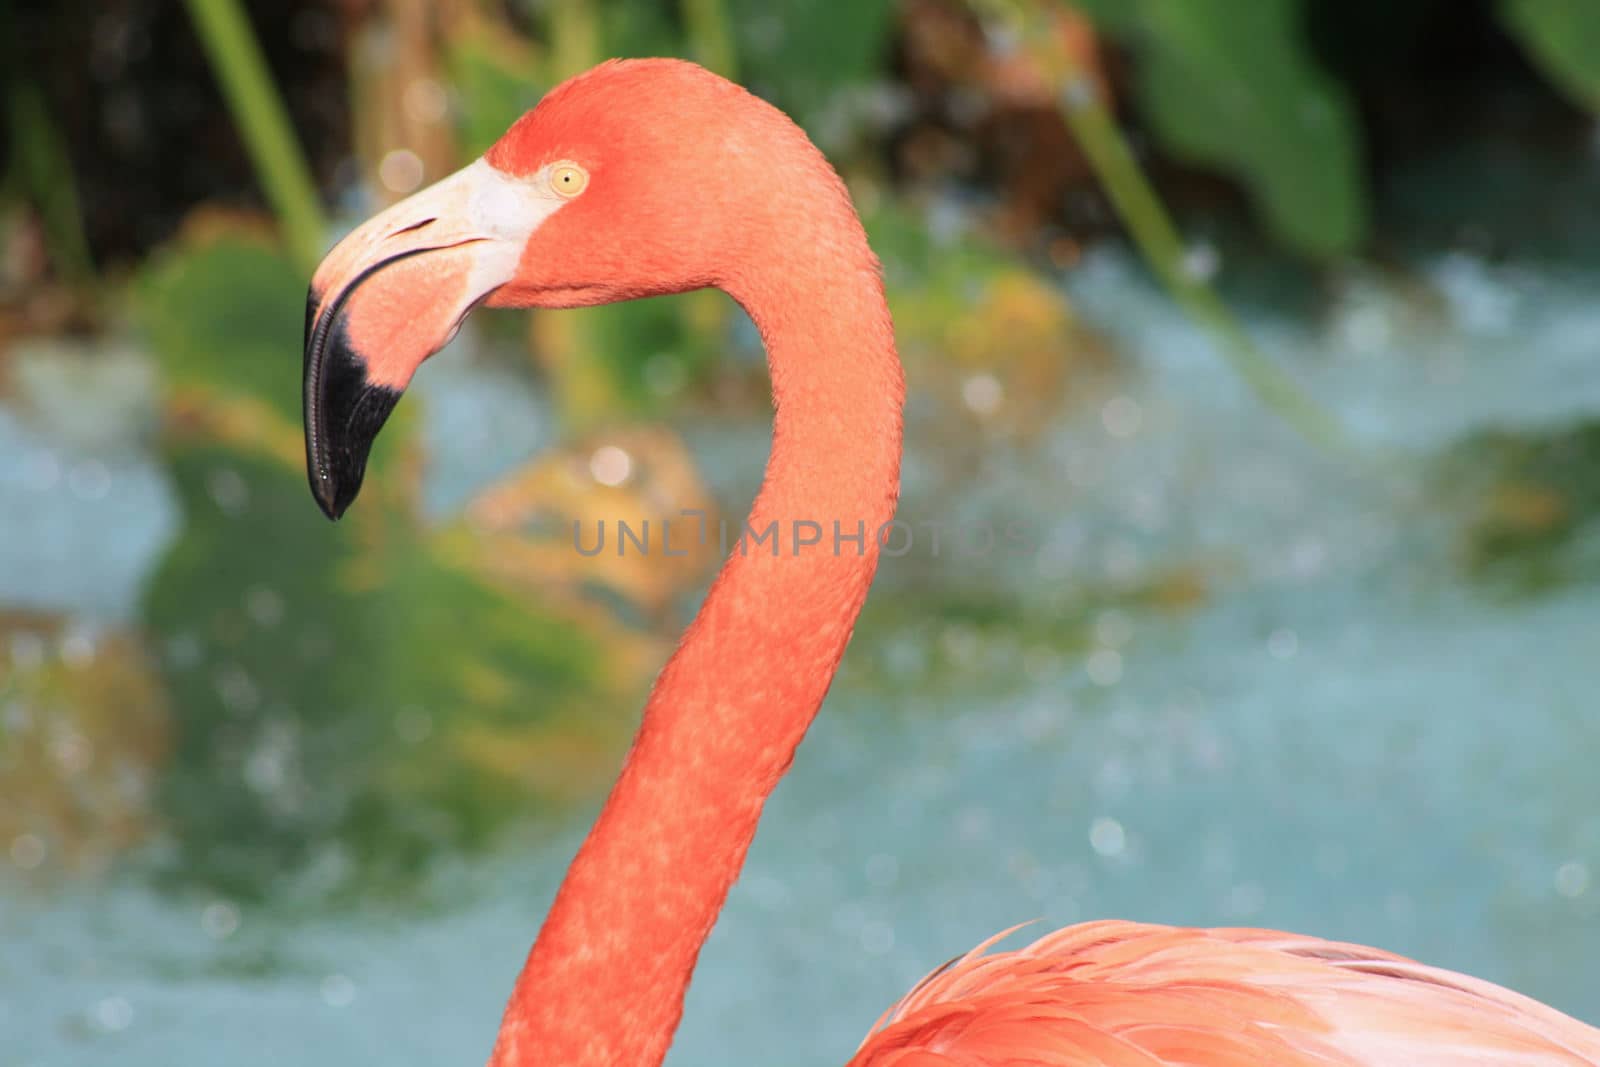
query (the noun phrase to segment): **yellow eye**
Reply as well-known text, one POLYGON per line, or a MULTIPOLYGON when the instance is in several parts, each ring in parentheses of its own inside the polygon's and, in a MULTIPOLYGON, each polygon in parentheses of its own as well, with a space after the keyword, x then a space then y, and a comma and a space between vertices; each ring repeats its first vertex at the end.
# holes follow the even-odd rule
POLYGON ((553 165, 550 174, 550 183, 556 193, 567 198, 575 197, 583 192, 589 181, 589 175, 581 166, 570 162, 561 162, 553 165))

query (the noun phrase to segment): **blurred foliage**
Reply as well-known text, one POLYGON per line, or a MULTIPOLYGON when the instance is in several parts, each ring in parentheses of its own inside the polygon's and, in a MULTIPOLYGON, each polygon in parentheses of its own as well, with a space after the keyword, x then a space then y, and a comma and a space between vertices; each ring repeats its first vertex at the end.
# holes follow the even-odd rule
POLYGON ((240 228, 228 230, 225 223, 191 227, 191 236, 179 246, 153 256, 134 284, 135 313, 163 372, 172 384, 214 390, 264 405, 298 437, 301 399, 298 379, 284 372, 284 352, 293 352, 302 342, 303 323, 283 311, 304 302, 305 275, 264 236, 240 228))
POLYGON ((996 244, 973 236, 940 242, 933 237, 926 222, 915 213, 886 205, 866 216, 867 233, 883 264, 901 353, 911 377, 938 400, 940 419, 968 419, 1000 436, 1033 437, 1059 416, 1070 395, 1081 404, 1094 398, 1093 380, 1108 375, 1115 364, 1109 345, 1079 318, 1063 292, 996 244))
MULTIPOLYGON (((97 863, 165 829, 168 875, 243 898, 277 892, 286 879, 320 894, 412 889, 433 859, 487 843, 511 818, 589 794, 613 771, 643 691, 719 553, 679 510, 719 508, 673 424, 718 405, 758 419, 767 408, 757 339, 727 297, 711 293, 531 317, 505 350, 554 397, 561 439, 474 495, 460 514, 430 522, 418 501, 425 463, 416 398, 406 400, 378 442, 360 507, 336 527, 321 518, 304 485, 298 378, 306 268, 321 209, 265 73, 280 61, 253 53, 234 4, 191 0, 278 222, 183 201, 188 225, 131 269, 103 268, 89 217, 117 168, 87 167, 64 121, 72 113, 13 71, 6 76, 11 136, 1 230, 5 335, 130 323, 163 377, 161 454, 183 510, 183 529, 147 583, 136 628, 84 638, 59 620, 0 618, 11 655, 0 681, 0 793, 27 799, 0 812, 0 840, 69 864, 97 863), (591 533, 602 519, 671 534, 684 557, 573 553, 573 522, 591 533), (114 315, 75 315, 38 295, 64 283, 113 298, 114 315)), ((1267 233, 1297 256, 1321 263, 1370 247, 1369 141, 1353 80, 1308 31, 1309 18, 1356 20, 1317 0, 1029 0, 1071 75, 1055 80, 1037 40, 1014 40, 981 21, 1005 3, 774 0, 424 4, 385 0, 338 9, 326 48, 349 87, 356 168, 323 167, 324 192, 394 199, 480 153, 558 80, 608 55, 690 55, 737 77, 806 123, 849 179, 884 267, 903 352, 941 479, 974 479, 983 450, 1039 436, 1073 404, 1096 403, 1120 369, 1111 347, 1083 323, 1055 278, 1111 227, 1093 188, 1100 181, 1181 300, 1210 289, 1153 189, 1178 197, 1222 174, 1247 193, 1267 233)), ((1469 566, 1534 586, 1588 558, 1597 441, 1588 425, 1530 442, 1508 436, 1476 441, 1457 481, 1483 503, 1465 541, 1469 566)), ((911 593, 875 601, 893 642, 933 647, 935 682, 960 676, 970 632, 1009 627, 1021 646, 1081 653, 1090 619, 1107 610, 1188 610, 1205 602, 1216 571, 1196 564, 1085 592, 1050 617, 1016 619, 981 590, 923 583, 912 562, 901 569, 911 593)), ((1547 76, 1585 106, 1600 107, 1600 21, 1582 0, 1506 0, 1493 10, 1547 76)), ((1213 293, 1198 310, 1230 344, 1234 328, 1213 293)), ((295 110, 300 129, 344 128, 295 110)), ((1422 17, 1383 23, 1428 32, 1422 17)), ((164 98, 128 106, 161 115, 164 98)))
MULTIPOLYGON (((1104 99, 1104 78, 1082 58, 1084 25, 1080 14, 1041 19, 1024 16, 1010 24, 1028 43, 1024 51, 1035 76, 1053 97, 1110 200, 1150 267, 1187 314, 1212 335, 1229 366, 1255 391, 1261 402, 1316 444, 1348 450, 1349 441, 1340 424, 1258 347, 1211 285, 1208 269, 1197 269, 1177 227, 1117 127, 1104 99)), ((994 9, 1004 12, 1006 4, 995 0, 994 9)))
POLYGON ((1126 582, 1087 583, 1061 588, 1048 605, 1020 606, 1014 596, 978 586, 955 588, 923 587, 913 596, 877 594, 865 608, 848 667, 854 685, 899 692, 912 685, 947 696, 953 693, 977 703, 993 703, 1036 686, 1039 678, 1063 671, 1103 644, 1096 631, 1108 618, 1122 622, 1141 615, 1183 616, 1203 608, 1228 567, 1217 561, 1207 560, 1145 574, 1126 582))
POLYGON ((1600 23, 1594 4, 1586 0, 1501 0, 1501 12, 1508 29, 1522 41, 1530 55, 1554 81, 1580 105, 1594 111, 1600 111, 1600 23))
POLYGON ((1445 466, 1443 485, 1471 502, 1463 543, 1465 565, 1476 575, 1497 582, 1510 592, 1538 593, 1575 580, 1600 575, 1600 484, 1593 476, 1600 463, 1600 423, 1587 421, 1531 436, 1495 432, 1476 436, 1451 455, 1445 466))
MULTIPOLYGON (((1252 193, 1268 230, 1289 248, 1318 258, 1350 253, 1367 243, 1371 224, 1360 119, 1347 87, 1334 78, 1312 48, 1307 31, 1314 3, 1326 37, 1355 48, 1388 54, 1395 63, 1408 63, 1407 40, 1433 32, 1423 14, 1451 18, 1454 5, 1431 5, 1424 0, 1394 0, 1375 22, 1359 5, 1346 5, 1343 12, 1320 0, 1073 0, 1072 6, 1089 15, 1102 32, 1132 52, 1134 103, 1164 148, 1177 157, 1232 175, 1252 193)), ((1583 108, 1600 112, 1600 18, 1590 0, 1500 0, 1496 10, 1503 26, 1553 82, 1583 108)))
POLYGON ((82 284, 92 280, 95 265, 83 228, 76 177, 36 86, 18 83, 9 90, 10 153, 20 182, 37 209, 55 256, 57 268, 67 280, 82 284))
MULTIPOLYGON (((550 586, 515 598, 503 575, 516 531, 475 532, 465 527, 428 528, 416 517, 415 421, 401 412, 380 439, 361 513, 332 526, 306 500, 292 354, 299 346, 300 275, 276 248, 237 230, 211 230, 163 253, 135 289, 137 310, 172 387, 165 452, 185 516, 183 532, 149 583, 142 615, 164 663, 177 739, 161 792, 161 808, 179 846, 174 869, 238 897, 269 890, 279 874, 311 870, 341 889, 347 877, 403 890, 425 871, 427 857, 485 843, 499 825, 539 802, 581 795, 610 764, 632 718, 627 698, 643 683, 653 645, 550 586)), ((675 590, 682 577, 655 572, 675 590)))
POLYGON ((470 573, 438 560, 415 532, 385 528, 383 545, 363 545, 358 526, 333 527, 303 507, 304 479, 272 459, 205 445, 175 449, 171 466, 188 517, 183 536, 153 578, 144 607, 146 622, 165 651, 179 740, 164 786, 163 808, 180 844, 179 870, 241 897, 273 887, 276 875, 334 855, 364 882, 400 885, 425 871, 427 857, 482 844, 498 825, 533 802, 571 795, 584 735, 603 738, 626 691, 609 694, 599 637, 513 601, 470 573), (489 740, 519 744, 528 760, 515 768, 495 759, 489 740))
POLYGON ((603 601, 670 628, 679 599, 719 562, 720 545, 709 532, 718 526, 718 507, 686 447, 665 427, 646 425, 613 429, 551 449, 494 484, 467 504, 466 515, 475 536, 458 545, 497 585, 536 597, 563 589, 577 598, 594 591, 603 601), (648 544, 646 552, 618 552, 619 524, 625 524, 648 544), (596 483, 596 458, 621 466, 607 474, 608 484, 596 483), (582 559, 575 559, 575 546, 582 546, 582 559))
MULTIPOLYGON (((1163 153, 1235 179, 1250 193, 1268 230, 1288 246, 1317 258, 1361 247, 1370 227, 1367 174, 1376 102, 1395 100, 1379 112, 1402 113, 1405 93, 1428 90, 1434 72, 1418 60, 1432 39, 1500 34, 1519 43, 1554 83, 1587 108, 1596 106, 1592 6, 1585 0, 1507 0, 1464 8, 1437 0, 1267 0, 1246 4, 1207 0, 929 0, 895 5, 883 0, 824 8, 819 0, 686 0, 682 3, 600 0, 418 3, 396 0, 337 6, 294 0, 285 5, 251 5, 249 13, 299 129, 318 131, 317 169, 326 183, 335 160, 325 145, 348 125, 329 118, 333 70, 349 79, 360 149, 375 168, 378 153, 402 146, 422 157, 430 181, 445 149, 422 130, 452 122, 465 155, 478 153, 558 79, 606 55, 690 55, 727 70, 792 111, 835 151, 852 143, 838 136, 840 116, 867 100, 866 87, 922 96, 931 88, 907 58, 930 28, 1004 7, 1088 15, 1113 54, 1104 82, 1123 121, 1154 134, 1163 153), (1384 93, 1357 112, 1351 99, 1376 90, 1384 93)), ((180 136, 219 178, 237 182, 237 160, 223 173, 210 161, 220 147, 200 144, 217 129, 197 126, 194 115, 216 108, 215 81, 180 93, 154 77, 192 68, 208 41, 249 136, 244 138, 286 226, 299 235, 315 212, 265 97, 256 80, 229 73, 261 65, 246 58, 232 0, 191 0, 206 35, 195 35, 177 6, 135 0, 92 20, 18 10, 5 37, 28 41, 6 82, 13 140, 34 141, 40 113, 65 133, 55 147, 26 152, 13 145, 13 170, 34 173, 52 158, 79 171, 84 217, 73 227, 71 183, 62 177, 12 190, 39 202, 50 222, 53 257, 62 271, 80 270, 85 235, 92 252, 106 227, 117 226, 116 251, 126 250, 130 220, 175 212, 130 199, 124 190, 194 185, 190 169, 163 165, 165 145, 180 136), (26 62, 90 47, 109 93, 101 115, 51 99, 63 79, 51 70, 30 83, 26 62), (142 143, 140 130, 162 143, 146 145, 131 183, 117 178, 142 143), (52 50, 41 44, 54 20, 73 30, 52 50), (86 154, 111 131, 105 153, 86 154), (130 54, 113 62, 110 41, 130 54), (103 154, 108 174, 93 173, 103 154)), ((955 109, 1021 113, 1025 103, 993 83, 962 86, 978 97, 955 109)), ((963 42, 934 32, 948 60, 975 46, 1002 67, 1011 43, 1004 34, 963 42)))
POLYGON ((548 312, 532 317, 529 327, 532 350, 549 379, 563 417, 571 428, 582 429, 610 420, 664 414, 695 385, 704 385, 723 360, 727 345, 726 325, 733 305, 719 293, 679 298, 655 298, 591 309, 548 312))
POLYGON ((1270 228, 1291 248, 1319 257, 1352 251, 1365 239, 1368 223, 1356 117, 1347 95, 1321 68, 1308 49, 1304 34, 1304 0, 1256 0, 1243 4, 1230 0, 1091 0, 1082 6, 1109 31, 1136 51, 1139 61, 1135 78, 1140 107, 1163 142, 1176 156, 1233 173, 1250 189, 1270 228))
POLYGON ((154 827, 150 794, 167 758, 169 726, 162 686, 137 637, 128 634, 75 628, 62 619, 0 612, 0 797, 0 842, 7 843, 13 866, 26 872, 100 869, 125 848, 148 838, 154 827))
POLYGON ((888 0, 854 0, 846 5, 822 0, 726 0, 741 54, 741 74, 744 80, 808 126, 815 123, 840 92, 866 84, 876 74, 888 48, 894 5, 888 0))
POLYGON ((462 155, 470 157, 484 153, 523 113, 533 107, 551 84, 536 77, 537 55, 529 43, 486 24, 474 24, 451 38, 445 51, 446 66, 458 103, 456 126, 461 136, 462 155))
POLYGON ((287 112, 273 82, 240 0, 185 0, 195 29, 207 52, 240 135, 250 153, 259 180, 280 221, 284 242, 303 270, 313 269, 320 254, 325 226, 311 172, 294 138, 287 112))
POLYGON ((725 0, 683 0, 682 9, 691 58, 725 77, 735 80, 739 79, 739 67, 725 0))

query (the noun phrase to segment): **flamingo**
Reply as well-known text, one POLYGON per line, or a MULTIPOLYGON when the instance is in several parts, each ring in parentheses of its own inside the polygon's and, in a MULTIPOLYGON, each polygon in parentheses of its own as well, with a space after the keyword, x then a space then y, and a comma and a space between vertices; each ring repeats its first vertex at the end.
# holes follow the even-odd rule
MULTIPOLYGON (((555 88, 473 164, 363 223, 328 254, 309 285, 303 406, 311 490, 329 518, 338 518, 358 494, 372 441, 418 366, 449 340, 473 306, 567 308, 718 286, 746 309, 767 346, 775 414, 770 459, 746 529, 761 534, 776 522, 777 550, 761 539, 733 550, 649 696, 632 749, 601 813, 569 869, 511 995, 489 1062, 492 1067, 657 1067, 667 1053, 699 953, 742 866, 763 808, 823 701, 865 598, 898 494, 904 384, 878 264, 842 181, 804 133, 778 109, 690 62, 657 59, 610 61, 555 88)), ((933 973, 883 1016, 849 1061, 850 1067, 1124 1067, 1600 1065, 1600 1031, 1514 992, 1374 949, 1259 929, 1192 929, 1103 920, 1069 927, 1007 952, 988 942, 933 973)))

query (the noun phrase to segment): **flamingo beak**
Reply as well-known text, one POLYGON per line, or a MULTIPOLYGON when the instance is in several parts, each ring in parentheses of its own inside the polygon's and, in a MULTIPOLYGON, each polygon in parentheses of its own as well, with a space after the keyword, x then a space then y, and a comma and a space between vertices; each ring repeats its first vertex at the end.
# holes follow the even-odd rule
POLYGON ((395 205, 360 226, 333 249, 318 268, 309 287, 305 335, 303 403, 308 475, 314 497, 331 520, 341 517, 361 488, 371 446, 420 364, 452 339, 468 313, 499 287, 512 280, 529 236, 557 204, 534 184, 502 173, 481 159, 435 185, 395 205))

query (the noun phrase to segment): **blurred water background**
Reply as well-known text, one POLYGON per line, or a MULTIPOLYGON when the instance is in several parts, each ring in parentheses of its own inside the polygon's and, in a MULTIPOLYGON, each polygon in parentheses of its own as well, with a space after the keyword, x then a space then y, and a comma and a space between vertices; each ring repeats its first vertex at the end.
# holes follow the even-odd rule
POLYGON ((485 1056, 515 971, 620 758, 646 687, 714 571, 716 555, 585 558, 572 549, 571 520, 666 518, 693 507, 740 520, 759 480, 769 424, 760 347, 743 315, 717 293, 577 313, 484 314, 419 376, 352 515, 331 527, 306 492, 298 433, 299 346, 306 267, 340 228, 467 160, 561 76, 607 54, 687 54, 737 76, 795 113, 844 170, 884 263, 912 389, 902 514, 917 540, 884 566, 838 683, 783 786, 701 964, 670 1063, 843 1062, 880 1012, 929 968, 1009 925, 1109 917, 1282 928, 1374 944, 1501 982, 1600 1024, 1600 726, 1591 685, 1600 613, 1600 140, 1586 105, 1600 99, 1600 16, 1563 4, 1377 4, 1166 2, 966 8, 953 2, 866 3, 826 20, 805 3, 256 4, 127 2, 78 23, 17 11, 3 224, 0 397, 0 1065, 475 1062, 485 1056), (280 92, 310 165, 260 147, 280 92), (251 79, 240 26, 260 37, 274 80, 251 79))

